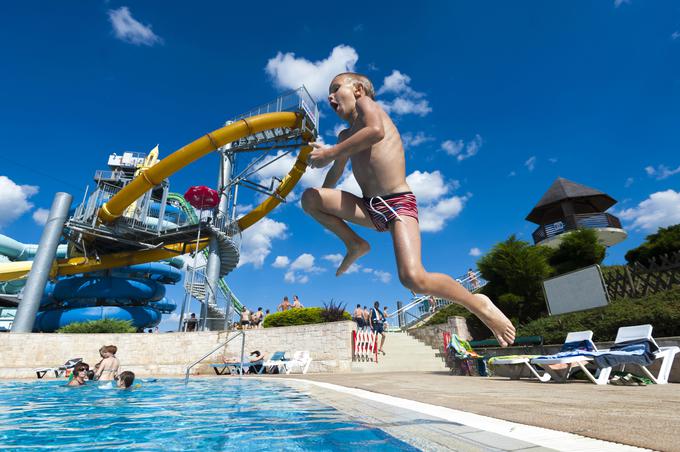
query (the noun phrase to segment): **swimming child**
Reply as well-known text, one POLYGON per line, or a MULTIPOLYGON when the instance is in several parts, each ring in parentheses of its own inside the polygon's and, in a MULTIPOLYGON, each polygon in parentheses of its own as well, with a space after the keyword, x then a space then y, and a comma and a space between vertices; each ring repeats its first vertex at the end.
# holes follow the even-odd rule
POLYGON ((338 75, 331 81, 328 99, 331 107, 339 117, 348 123, 348 127, 340 132, 336 146, 324 147, 318 143, 310 143, 315 148, 307 159, 311 168, 320 168, 332 163, 321 188, 308 188, 302 195, 302 206, 309 214, 343 241, 348 250, 335 275, 343 274, 359 258, 369 252, 370 245, 348 226, 347 221, 379 231, 390 231, 396 258, 399 278, 404 286, 413 291, 455 301, 465 307, 482 320, 493 333, 502 347, 514 343, 515 329, 509 319, 483 294, 472 294, 448 275, 426 272, 421 261, 421 243, 416 199, 406 181, 405 158, 401 137, 394 123, 375 100, 375 92, 371 81, 364 75, 347 72, 338 75), (334 188, 339 180, 348 161, 351 161, 353 174, 363 193, 363 198, 334 188))
POLYGON ((126 389, 131 387, 134 382, 135 378, 135 374, 130 371, 125 371, 117 376, 117 388, 122 389, 126 389))
POLYGON ((72 379, 68 382, 67 386, 81 386, 85 385, 85 381, 89 370, 89 364, 81 362, 74 367, 72 375, 72 379))
POLYGON ((115 355, 117 352, 117 347, 113 345, 101 347, 99 351, 102 359, 96 366, 95 379, 103 381, 109 381, 113 380, 118 371, 120 364, 118 359, 115 355))

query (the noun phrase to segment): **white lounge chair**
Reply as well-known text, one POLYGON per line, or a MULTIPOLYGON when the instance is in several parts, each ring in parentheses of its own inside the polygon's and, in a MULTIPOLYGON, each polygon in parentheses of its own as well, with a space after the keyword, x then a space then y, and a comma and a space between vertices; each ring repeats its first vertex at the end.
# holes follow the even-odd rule
MULTIPOLYGON (((676 346, 664 347, 659 347, 652 335, 652 325, 639 325, 619 328, 615 341, 615 344, 636 340, 648 340, 660 349, 655 353, 654 360, 662 360, 658 374, 655 377, 646 366, 638 365, 647 377, 657 384, 667 384, 674 358, 677 353, 680 352, 680 347, 676 346)), ((626 365, 624 364, 619 366, 619 370, 623 371, 626 365)))
POLYGON ((67 370, 72 369, 79 363, 82 362, 82 358, 74 358, 70 359, 62 365, 57 367, 45 368, 41 368, 33 369, 36 373, 38 379, 42 379, 48 372, 54 372, 56 378, 58 378, 64 374, 67 370))
MULTIPOLYGON (((552 380, 559 382, 566 382, 574 369, 580 368, 590 381, 598 385, 602 385, 607 384, 612 369, 609 367, 599 369, 594 376, 586 366, 586 363, 593 361, 593 357, 588 355, 588 350, 574 350, 574 355, 564 356, 549 356, 534 358, 530 359, 530 363, 540 366, 550 375, 552 380), (556 369, 552 366, 564 365, 564 369, 556 369)), ((570 332, 565 340, 565 344, 572 342, 580 342, 584 341, 594 352, 598 351, 592 340, 593 331, 570 332)))
POLYGON ((293 357, 293 359, 289 361, 285 361, 283 364, 286 374, 290 374, 294 370, 299 369, 300 373, 306 374, 312 361, 309 351, 295 351, 293 357))
MULTIPOLYGON (((488 362, 494 366, 502 366, 509 371, 509 379, 519 379, 523 376, 526 368, 536 379, 542 382, 546 382, 551 380, 551 374, 545 370, 542 375, 538 372, 537 365, 532 365, 531 360, 540 356, 538 355, 514 355, 509 356, 504 356, 492 357, 488 362)), ((567 334, 564 343, 577 342, 586 340, 592 342, 593 331, 587 331, 571 332, 567 334)))
POLYGON ((271 357, 271 358, 264 363, 265 368, 268 373, 273 373, 272 370, 277 367, 279 373, 283 373, 285 370, 285 363, 289 361, 285 356, 285 351, 276 351, 271 357))

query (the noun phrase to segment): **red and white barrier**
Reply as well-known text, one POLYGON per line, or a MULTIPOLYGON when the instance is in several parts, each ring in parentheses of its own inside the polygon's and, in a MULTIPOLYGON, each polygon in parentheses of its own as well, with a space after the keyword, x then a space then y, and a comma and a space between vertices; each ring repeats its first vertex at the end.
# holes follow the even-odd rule
POLYGON ((378 336, 375 332, 368 328, 361 328, 352 332, 353 356, 353 361, 369 361, 378 362, 378 336))

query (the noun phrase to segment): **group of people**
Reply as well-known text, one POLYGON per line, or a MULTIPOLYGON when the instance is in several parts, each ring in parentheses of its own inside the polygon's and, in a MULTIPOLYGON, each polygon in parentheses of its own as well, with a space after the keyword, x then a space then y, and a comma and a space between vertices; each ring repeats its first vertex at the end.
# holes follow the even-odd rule
POLYGON ((383 347, 386 339, 385 333, 388 327, 388 311, 387 306, 383 306, 383 310, 381 311, 379 302, 375 300, 373 308, 369 309, 365 306, 362 308, 360 304, 357 305, 353 313, 353 319, 357 324, 357 330, 368 330, 381 335, 381 343, 378 351, 384 355, 383 347))
POLYGON ((291 309, 300 308, 304 308, 304 307, 301 303, 297 295, 293 295, 293 303, 291 304, 288 297, 284 295, 283 301, 278 305, 277 310, 278 311, 282 312, 291 309))
POLYGON ((75 365, 71 374, 67 386, 81 386, 85 385, 87 380, 94 381, 107 382, 112 387, 116 387, 122 389, 126 389, 131 387, 135 379, 135 374, 130 371, 126 371, 118 373, 120 366, 120 360, 116 357, 117 349, 116 345, 107 345, 99 349, 101 360, 95 365, 93 370, 91 370, 89 364, 81 361, 75 365))
POLYGON ((236 328, 244 329, 257 328, 261 328, 263 324, 264 320, 270 313, 269 308, 264 312, 262 307, 258 307, 258 310, 254 312, 250 311, 247 307, 244 306, 241 312, 241 317, 240 324, 235 325, 236 328))

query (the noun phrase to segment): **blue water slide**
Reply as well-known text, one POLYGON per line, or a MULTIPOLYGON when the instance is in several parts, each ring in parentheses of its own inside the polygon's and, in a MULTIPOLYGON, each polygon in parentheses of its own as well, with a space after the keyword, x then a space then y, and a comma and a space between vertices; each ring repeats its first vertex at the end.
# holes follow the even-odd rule
POLYGON ((161 312, 151 306, 95 306, 67 309, 53 309, 45 311, 40 311, 36 317, 36 321, 34 327, 34 331, 51 332, 73 323, 106 319, 110 319, 130 321, 135 328, 152 328, 160 323, 162 316, 161 312))

